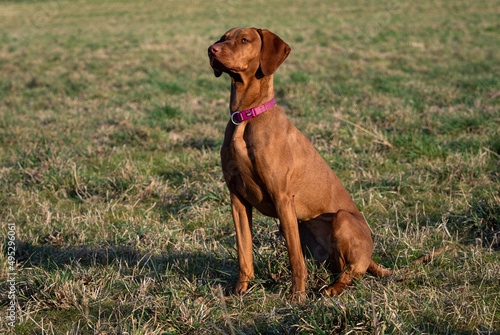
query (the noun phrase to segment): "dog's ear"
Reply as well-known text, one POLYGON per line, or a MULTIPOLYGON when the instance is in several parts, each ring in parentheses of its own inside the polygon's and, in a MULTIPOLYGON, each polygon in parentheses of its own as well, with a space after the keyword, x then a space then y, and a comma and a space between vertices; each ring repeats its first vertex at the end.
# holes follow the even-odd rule
POLYGON ((273 33, 267 30, 263 29, 256 29, 261 36, 262 44, 260 60, 260 67, 262 72, 265 76, 273 74, 277 69, 283 62, 287 57, 291 50, 289 46, 279 37, 273 33))

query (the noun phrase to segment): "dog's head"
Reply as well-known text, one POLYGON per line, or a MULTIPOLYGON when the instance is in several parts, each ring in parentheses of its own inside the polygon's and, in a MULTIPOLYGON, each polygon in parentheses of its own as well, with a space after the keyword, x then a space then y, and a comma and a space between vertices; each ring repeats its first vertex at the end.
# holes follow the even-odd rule
POLYGON ((233 28, 227 32, 215 43, 208 48, 208 54, 215 76, 218 77, 224 72, 229 74, 265 76, 272 75, 287 57, 291 49, 282 39, 273 33, 265 29, 249 28, 233 28))

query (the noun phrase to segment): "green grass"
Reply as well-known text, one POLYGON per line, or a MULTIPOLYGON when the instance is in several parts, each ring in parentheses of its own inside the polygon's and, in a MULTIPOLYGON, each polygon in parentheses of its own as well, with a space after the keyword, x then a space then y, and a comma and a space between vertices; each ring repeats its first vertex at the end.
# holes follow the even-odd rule
POLYGON ((500 330, 500 107, 500 19, 495 0, 393 1, 388 3, 360 0, 340 3, 275 1, 267 3, 249 2, 93 1, 0 1, 0 222, 0 310, 0 330, 24 334, 134 334, 215 333, 236 334, 311 333, 419 333, 495 334, 500 330), (308 137, 344 183, 371 226, 375 245, 374 259, 397 272, 395 279, 366 277, 337 298, 317 296, 318 289, 332 280, 327 268, 308 260, 308 298, 299 304, 288 301, 291 278, 286 249, 275 220, 255 214, 254 245, 256 276, 249 293, 241 298, 230 293, 237 279, 235 235, 218 153, 228 115, 229 79, 214 77, 206 54, 207 47, 233 26, 255 26, 272 30, 289 43, 293 51, 275 75, 276 99, 292 120, 308 137), (7 223, 14 223, 17 231, 17 327, 9 328, 4 317, 9 303, 7 281, 7 223), (444 245, 449 249, 427 265, 408 265, 414 259, 444 245), (405 282, 397 282, 409 266, 412 271, 405 282))

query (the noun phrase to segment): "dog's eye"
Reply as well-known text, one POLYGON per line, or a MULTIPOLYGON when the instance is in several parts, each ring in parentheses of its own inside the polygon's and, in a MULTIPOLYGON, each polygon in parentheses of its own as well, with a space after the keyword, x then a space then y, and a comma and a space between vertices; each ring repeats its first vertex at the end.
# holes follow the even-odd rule
POLYGON ((241 41, 242 43, 246 43, 249 41, 245 38, 242 38, 241 41))

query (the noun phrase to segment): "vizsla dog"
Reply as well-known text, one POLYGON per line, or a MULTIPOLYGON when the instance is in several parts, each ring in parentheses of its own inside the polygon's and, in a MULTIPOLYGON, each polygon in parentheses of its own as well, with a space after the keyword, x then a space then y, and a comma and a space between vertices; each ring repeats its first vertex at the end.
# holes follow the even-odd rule
POLYGON ((231 79, 230 110, 231 116, 226 128, 221 153, 222 170, 230 193, 233 219, 236 227, 239 270, 239 277, 236 287, 236 293, 245 293, 254 274, 252 252, 252 208, 254 207, 265 215, 278 218, 286 242, 292 274, 292 294, 301 294, 305 291, 307 274, 301 243, 306 246, 315 258, 330 261, 333 273, 340 274, 339 278, 322 292, 328 295, 339 295, 344 288, 363 276, 366 271, 378 276, 386 275, 393 272, 382 268, 372 260, 373 245, 369 227, 341 182, 309 141, 289 120, 281 108, 274 101, 273 74, 288 56, 290 48, 281 38, 267 30, 252 28, 233 28, 207 50, 215 76, 227 73, 231 79))

